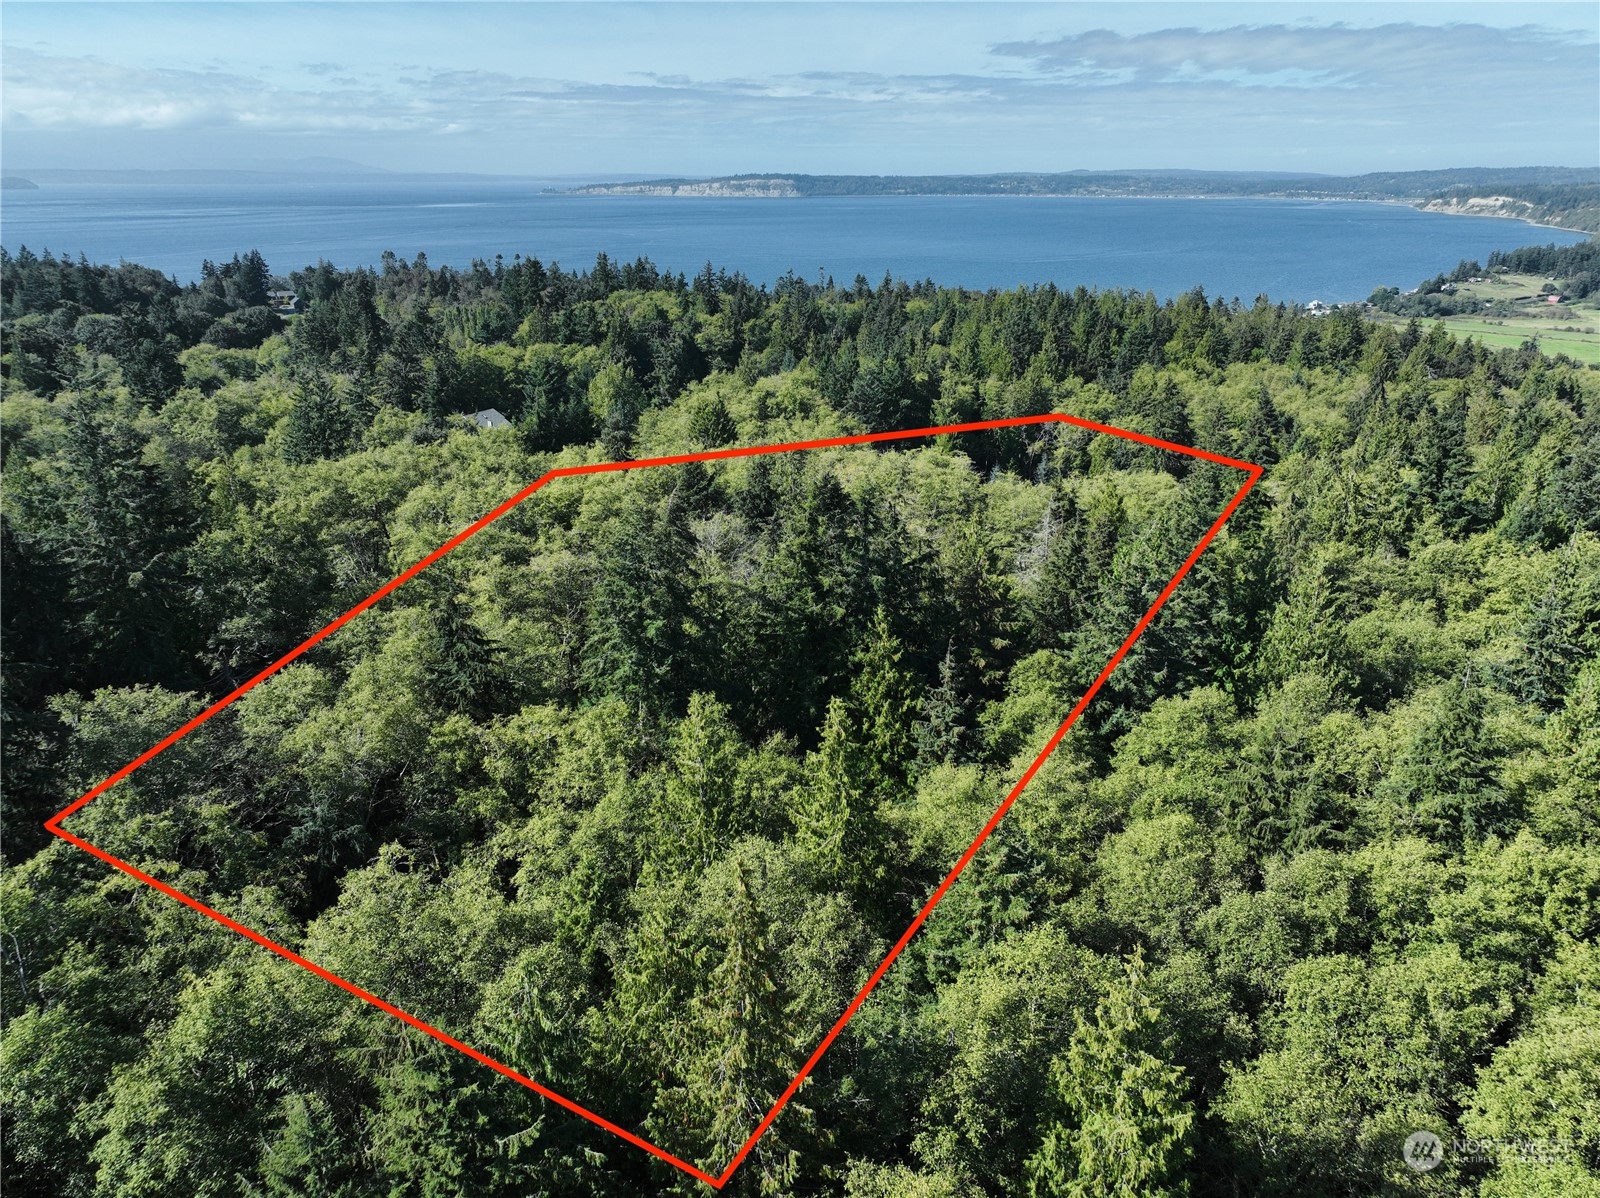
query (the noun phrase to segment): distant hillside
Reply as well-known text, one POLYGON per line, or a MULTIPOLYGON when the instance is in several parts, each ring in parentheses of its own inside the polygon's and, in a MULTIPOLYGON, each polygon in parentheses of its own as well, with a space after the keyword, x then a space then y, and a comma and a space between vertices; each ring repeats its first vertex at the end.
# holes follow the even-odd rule
POLYGON ((1427 199, 1420 206, 1427 210, 1453 213, 1509 217, 1595 233, 1600 232, 1600 184, 1586 183, 1498 187, 1458 187, 1427 199))
POLYGON ((1017 173, 978 175, 868 175, 748 174, 709 179, 665 178, 567 188, 566 194, 766 198, 806 198, 836 196, 983 195, 1135 197, 1242 197, 1321 198, 1408 201, 1440 211, 1513 216, 1595 232, 1600 211, 1600 168, 1528 167, 1373 173, 1348 177, 1294 173, 1133 170, 1107 172, 1017 173), (1482 197, 1498 197, 1512 206, 1504 208, 1473 201, 1482 197))

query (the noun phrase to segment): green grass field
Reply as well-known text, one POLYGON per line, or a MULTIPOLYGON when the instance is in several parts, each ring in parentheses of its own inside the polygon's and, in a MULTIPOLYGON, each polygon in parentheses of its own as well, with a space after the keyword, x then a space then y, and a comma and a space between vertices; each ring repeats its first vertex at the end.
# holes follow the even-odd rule
POLYGON ((1531 337, 1546 354, 1564 354, 1584 364, 1600 366, 1600 314, 1590 312, 1591 322, 1581 325, 1569 321, 1578 331, 1568 331, 1565 325, 1552 326, 1553 322, 1513 318, 1484 320, 1468 317, 1452 317, 1444 320, 1447 329, 1457 336, 1475 338, 1486 346, 1497 348, 1518 346, 1531 337))
POLYGON ((1555 281, 1544 276, 1534 275, 1507 274, 1491 276, 1481 283, 1459 283, 1455 285, 1457 295, 1463 295, 1490 301, 1516 301, 1529 299, 1539 296, 1544 285, 1555 281))
MULTIPOLYGON (((1488 301, 1517 304, 1516 314, 1465 315, 1441 318, 1447 329, 1457 336, 1472 337, 1491 348, 1515 347, 1532 338, 1545 353, 1566 355, 1585 364, 1600 366, 1600 311, 1591 301, 1546 305, 1541 298, 1542 288, 1552 280, 1539 275, 1498 275, 1477 283, 1457 283, 1454 294, 1488 301)), ((1405 324, 1405 318, 1381 317, 1386 323, 1405 324)))

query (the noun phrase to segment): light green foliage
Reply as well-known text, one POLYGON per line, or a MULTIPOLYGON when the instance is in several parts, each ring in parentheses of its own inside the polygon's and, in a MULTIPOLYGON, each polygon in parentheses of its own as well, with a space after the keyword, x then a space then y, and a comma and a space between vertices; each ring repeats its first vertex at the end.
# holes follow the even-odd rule
POLYGON ((868 897, 890 879, 885 830, 877 814, 878 794, 868 756, 858 741, 859 733, 850 727, 850 719, 845 701, 836 699, 830 704, 822 732, 822 739, 808 770, 810 777, 804 791, 796 796, 793 814, 798 849, 821 879, 868 897))
POLYGON ((1283 976, 1283 998, 1269 1024, 1268 1051, 1230 1077, 1217 1109, 1232 1127, 1240 1153, 1257 1169, 1258 1182, 1279 1193, 1328 1186, 1330 1177, 1351 1169, 1372 1187, 1404 1176, 1397 1147, 1412 1130, 1444 1126, 1444 1110, 1471 1077, 1471 1061, 1509 1016, 1509 1002, 1498 994, 1493 971, 1464 960, 1453 947, 1437 947, 1373 968, 1350 956, 1315 956, 1290 966, 1283 976))
POLYGON ((1050 1058, 1066 1044, 1078 1019, 1111 972, 1106 962, 1074 944, 1059 928, 1041 927, 971 952, 957 976, 942 988, 928 1028, 940 1045, 939 1068, 923 1108, 915 1152, 929 1167, 954 1176, 972 1175, 990 1188, 1014 1183, 1034 1145, 1032 1132, 1051 1089, 1050 1058))
POLYGON ((1099 891, 1107 918, 1170 950, 1188 941, 1198 914, 1240 888, 1241 852, 1224 837, 1214 837, 1187 812, 1176 811, 1142 820, 1105 841, 1096 859, 1099 891))
POLYGON ((726 708, 709 695, 697 694, 690 698, 687 714, 675 730, 657 821, 651 831, 653 852, 664 874, 701 870, 714 862, 740 833, 751 830, 754 819, 751 799, 739 774, 741 747, 726 708))
POLYGON ((1517 1037, 1498 1050, 1489 1066, 1480 1073, 1469 1110, 1462 1117, 1464 1131, 1494 1146, 1496 1170, 1484 1193, 1509 1196, 1561 1192, 1575 1194, 1600 1193, 1600 1175, 1594 1164, 1600 1141, 1600 968, 1592 942, 1564 941, 1538 986, 1531 1004, 1531 1018, 1517 1037))
POLYGON ((849 716, 859 727, 859 737, 871 790, 887 795, 892 788, 902 784, 914 754, 914 719, 921 702, 914 682, 901 667, 902 647, 890 629, 885 610, 881 605, 875 612, 863 646, 853 662, 857 672, 851 684, 849 716))
MULTIPOLYGON (((719 896, 720 918, 713 935, 715 957, 673 1036, 682 1045, 676 1070, 681 1083, 661 1090, 648 1125, 671 1144, 695 1143, 700 1166, 715 1171, 725 1164, 768 1110, 797 1067, 800 1044, 792 1001, 774 978, 775 951, 768 917, 753 886, 752 864, 736 855, 722 883, 726 891, 719 896)), ((782 1133, 775 1132, 758 1143, 737 1192, 762 1195, 783 1193, 797 1177, 798 1155, 785 1132, 806 1121, 807 1109, 798 1102, 788 1110, 782 1133)))
POLYGON ((1600 814, 1592 800, 1600 791, 1600 660, 1590 660, 1577 675, 1560 712, 1547 725, 1552 751, 1552 774, 1548 791, 1534 800, 1534 817, 1539 830, 1556 841, 1594 845, 1600 835, 1600 814))
POLYGON ((315 1025, 327 1008, 305 974, 270 958, 242 954, 238 965, 222 968, 192 983, 179 997, 177 1017, 159 1034, 158 1043, 138 1062, 118 1072, 107 1093, 102 1135, 90 1155, 98 1170, 97 1193, 123 1196, 168 1194, 177 1191, 199 1195, 235 1193, 237 1173, 253 1168, 262 1137, 287 1089, 327 1068, 327 1048, 315 1025))
POLYGON ((1143 957, 1136 952, 1126 963, 1126 980, 1113 983, 1097 1006, 1092 1021, 1080 1017, 1065 1054, 1052 1064, 1056 1101, 1065 1118, 1047 1127, 1040 1149, 1026 1161, 1029 1195, 1134 1197, 1186 1194, 1189 1188, 1181 1174, 1195 1115, 1185 1096, 1184 1072, 1149 1050, 1162 1048, 1159 1032, 1161 1016, 1149 994, 1143 957))
POLYGON ((1119 742, 1110 787, 1123 808, 1141 819, 1182 811, 1202 822, 1214 817, 1218 792, 1227 793, 1237 786, 1241 746, 1233 703, 1217 688, 1203 688, 1184 697, 1159 700, 1119 742))
POLYGON ((982 1192, 955 1177, 943 1173, 913 1170, 903 1165, 885 1166, 862 1162, 852 1167, 845 1184, 845 1198, 967 1198, 982 1192))

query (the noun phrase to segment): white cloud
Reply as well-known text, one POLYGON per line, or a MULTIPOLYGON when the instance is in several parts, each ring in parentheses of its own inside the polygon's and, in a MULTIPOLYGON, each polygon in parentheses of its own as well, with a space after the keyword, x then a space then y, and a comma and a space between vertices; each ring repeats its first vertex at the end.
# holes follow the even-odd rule
POLYGON ((68 58, 8 47, 4 60, 4 122, 6 126, 43 130, 142 129, 159 130, 223 128, 231 126, 290 131, 344 130, 393 131, 419 127, 418 114, 395 109, 394 98, 371 86, 345 86, 329 89, 298 89, 222 71, 127 67, 90 57, 68 58))
POLYGON ((1600 60, 1595 39, 1532 27, 1505 29, 1470 24, 1428 25, 1395 23, 1362 29, 1345 25, 1243 25, 1220 29, 1174 28, 1129 35, 1102 28, 1052 39, 1002 43, 991 48, 994 54, 1024 60, 1041 73, 1082 86, 1214 83, 1220 86, 1286 88, 1347 88, 1372 85, 1453 87, 1475 80, 1535 86, 1560 71, 1592 85, 1600 81, 1600 60))
POLYGON ((19 167, 25 154, 98 160, 136 150, 190 161, 243 155, 332 154, 413 169, 723 172, 759 169, 933 171, 1138 166, 1271 167, 1289 155, 1314 169, 1346 169, 1397 162, 1417 166, 1594 160, 1600 61, 1592 35, 1472 25, 1350 27, 1323 23, 1117 33, 1105 29, 989 45, 962 73, 919 72, 913 47, 886 56, 884 70, 807 69, 815 59, 761 72, 747 61, 742 75, 698 71, 665 54, 661 71, 620 71, 605 82, 529 70, 445 69, 354 61, 341 47, 327 46, 328 58, 263 72, 120 65, 111 54, 71 57, 8 45, 4 53, 3 122, 19 167))

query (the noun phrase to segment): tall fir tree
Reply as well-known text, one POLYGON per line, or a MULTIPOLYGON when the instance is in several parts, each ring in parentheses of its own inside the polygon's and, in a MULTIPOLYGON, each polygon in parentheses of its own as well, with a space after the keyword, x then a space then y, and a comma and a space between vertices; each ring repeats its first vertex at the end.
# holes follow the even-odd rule
POLYGON ((703 871, 747 824, 737 777, 741 747, 726 707, 707 694, 697 693, 690 697, 687 712, 673 733, 669 751, 669 765, 652 834, 651 857, 659 869, 703 871))
POLYGON ((849 712, 858 727, 867 789, 888 798, 904 788, 915 753, 915 725, 920 706, 920 693, 914 678, 899 667, 904 647, 891 631, 885 609, 880 606, 875 612, 867 638, 855 657, 856 673, 850 690, 849 712))
POLYGON ((1027 1162, 1028 1193, 1034 1198, 1176 1198, 1189 1192, 1183 1172, 1195 1119, 1182 1068, 1166 1062, 1159 1034, 1163 1019, 1150 994, 1141 949, 1127 960, 1124 980, 1114 983, 1098 1005, 1092 1022, 1080 1019, 1065 1056, 1052 1066, 1061 1115, 1046 1131, 1040 1148, 1027 1162))
POLYGON ((808 760, 807 783, 794 802, 793 817, 800 854, 824 888, 842 888, 864 907, 876 914, 893 882, 889 832, 878 814, 879 793, 866 752, 845 702, 836 698, 830 703, 823 726, 821 744, 808 760))
POLYGON ((694 677, 693 645, 687 622, 692 610, 689 571, 694 541, 683 509, 671 493, 658 499, 647 493, 629 497, 599 551, 603 572, 591 598, 586 672, 592 692, 624 699, 634 710, 662 718, 682 710, 694 677))
POLYGON ((286 424, 284 456, 291 463, 306 464, 316 460, 342 456, 350 447, 355 423, 352 411, 332 380, 326 374, 316 373, 295 388, 292 407, 286 424))
MULTIPOLYGON (((682 1042, 688 1057, 679 1073, 682 1083, 662 1090, 646 1126, 666 1143, 693 1143, 698 1165, 714 1174, 721 1171, 760 1123, 796 1071, 800 1042, 791 999, 773 977, 777 962, 771 920, 755 892, 752 864, 737 858, 732 862, 731 883, 714 951, 717 958, 687 1013, 691 1026, 682 1042)), ((791 1129, 808 1126, 812 1112, 796 1099, 791 1101, 780 1120, 760 1138, 729 1186, 734 1195, 766 1198, 789 1193, 799 1174, 799 1151, 788 1141, 791 1129)))

